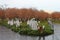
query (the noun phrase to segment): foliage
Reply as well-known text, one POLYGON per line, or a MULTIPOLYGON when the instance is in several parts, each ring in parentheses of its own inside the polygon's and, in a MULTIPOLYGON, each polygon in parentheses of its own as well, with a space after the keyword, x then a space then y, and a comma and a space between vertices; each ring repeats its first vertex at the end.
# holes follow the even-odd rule
POLYGON ((36 30, 22 30, 19 32, 21 35, 25 35, 34 36, 47 36, 53 34, 53 30, 48 31, 48 32, 44 30, 42 34, 40 31, 36 30))
POLYGON ((60 24, 60 20, 55 20, 51 22, 55 23, 53 24, 60 24))
POLYGON ((7 20, 3 20, 2 23, 0 20, 1 23, 0 24, 2 24, 2 25, 7 27, 11 29, 11 30, 20 34, 23 35, 36 36, 47 36, 53 34, 53 31, 48 24, 47 21, 40 21, 42 22, 38 24, 40 25, 45 25, 45 28, 42 33, 38 30, 32 30, 30 26, 26 24, 28 23, 26 22, 22 22, 20 26, 18 27, 15 26, 17 25, 13 25, 11 26, 7 24, 7 20))
POLYGON ((11 30, 15 32, 19 32, 20 30, 20 28, 15 26, 14 24, 12 27, 11 25, 11 30))
MULTIPOLYGON (((19 34, 24 35, 35 36, 47 36, 53 34, 53 31, 48 24, 47 21, 40 21, 42 22, 38 24, 41 25, 45 25, 45 29, 44 29, 42 34, 40 31, 36 30, 32 30, 28 28, 24 28, 22 27, 19 33, 19 34)), ((25 24, 25 23, 24 22, 24 24, 25 24)))
POLYGON ((43 11, 39 11, 36 9, 28 8, 30 9, 23 8, 19 9, 15 8, 9 8, 5 10, 4 9, 3 14, 1 10, 0 13, 1 19, 4 15, 4 18, 14 19, 15 18, 19 18, 25 21, 29 19, 34 18, 38 19, 43 20, 47 19, 49 14, 48 13, 43 11))

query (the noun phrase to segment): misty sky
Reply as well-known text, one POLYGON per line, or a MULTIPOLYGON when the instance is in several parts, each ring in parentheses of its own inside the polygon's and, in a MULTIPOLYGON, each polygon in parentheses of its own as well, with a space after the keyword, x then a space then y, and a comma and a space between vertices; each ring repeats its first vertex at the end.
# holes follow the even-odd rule
POLYGON ((60 0, 0 0, 0 5, 8 4, 7 5, 7 7, 14 8, 14 7, 19 8, 35 8, 41 10, 49 10, 56 11, 60 11, 60 0))

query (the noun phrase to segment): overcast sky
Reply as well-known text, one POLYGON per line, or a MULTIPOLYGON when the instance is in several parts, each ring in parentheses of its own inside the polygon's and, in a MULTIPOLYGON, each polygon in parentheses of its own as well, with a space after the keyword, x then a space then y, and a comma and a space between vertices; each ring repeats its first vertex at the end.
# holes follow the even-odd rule
POLYGON ((7 7, 14 8, 12 7, 21 8, 33 8, 31 7, 41 10, 41 9, 44 10, 49 10, 56 11, 60 11, 60 0, 0 0, 0 4, 2 5, 7 4, 7 7))

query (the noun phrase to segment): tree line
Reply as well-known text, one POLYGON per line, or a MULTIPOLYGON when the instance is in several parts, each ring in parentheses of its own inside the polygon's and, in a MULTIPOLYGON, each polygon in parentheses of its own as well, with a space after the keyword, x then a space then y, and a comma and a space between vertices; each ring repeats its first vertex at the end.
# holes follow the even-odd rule
POLYGON ((39 20, 47 20, 49 18, 56 19, 60 19, 60 12, 54 12, 50 14, 42 10, 38 11, 40 10, 29 8, 30 9, 24 8, 19 9, 17 8, 8 8, 4 10, 0 9, 0 18, 3 19, 7 19, 5 18, 11 19, 18 18, 23 20, 27 20, 33 18, 35 18, 39 20))

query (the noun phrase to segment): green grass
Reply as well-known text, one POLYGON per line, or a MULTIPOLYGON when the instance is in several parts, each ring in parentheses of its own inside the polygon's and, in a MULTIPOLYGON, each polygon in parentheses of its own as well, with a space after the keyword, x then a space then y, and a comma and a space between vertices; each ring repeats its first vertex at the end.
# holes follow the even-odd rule
POLYGON ((52 31, 50 26, 49 25, 47 21, 41 21, 41 23, 39 23, 39 26, 43 26, 44 25, 45 26, 45 30, 42 32, 44 33, 42 33, 37 30, 32 30, 30 26, 26 24, 28 23, 26 22, 20 23, 22 24, 18 27, 16 27, 16 25, 11 26, 7 24, 7 20, 2 20, 4 21, 0 21, 0 25, 2 25, 6 27, 11 29, 11 30, 15 32, 19 32, 19 34, 24 35, 37 36, 42 36, 46 35, 44 36, 53 34, 53 31, 52 31))
POLYGON ((44 25, 45 27, 45 32, 51 33, 49 32, 51 32, 51 27, 48 23, 48 21, 40 21, 42 22, 38 24, 42 26, 44 25))
POLYGON ((47 35, 50 35, 53 34, 53 31, 49 25, 47 21, 41 21, 41 23, 39 23, 39 26, 43 26, 44 25, 45 26, 45 30, 43 31, 43 33, 39 32, 38 30, 32 30, 32 29, 27 28, 27 27, 30 27, 28 26, 26 27, 26 23, 22 23, 23 26, 22 26, 22 28, 21 28, 22 30, 20 30, 20 32, 19 32, 21 35, 29 35, 29 36, 47 36, 47 35), (25 27, 24 27, 25 24, 25 27), (26 28, 25 27, 26 27, 26 28))
POLYGON ((47 21, 42 21, 38 24, 42 26, 44 25, 46 30, 50 29, 48 30, 52 29, 51 28, 47 21))
POLYGON ((20 28, 24 30, 25 29, 29 30, 28 29, 30 30, 31 28, 28 24, 27 26, 27 22, 23 22, 22 24, 21 22, 20 28))
POLYGON ((58 24, 60 24, 60 20, 54 20, 53 23, 58 24))

